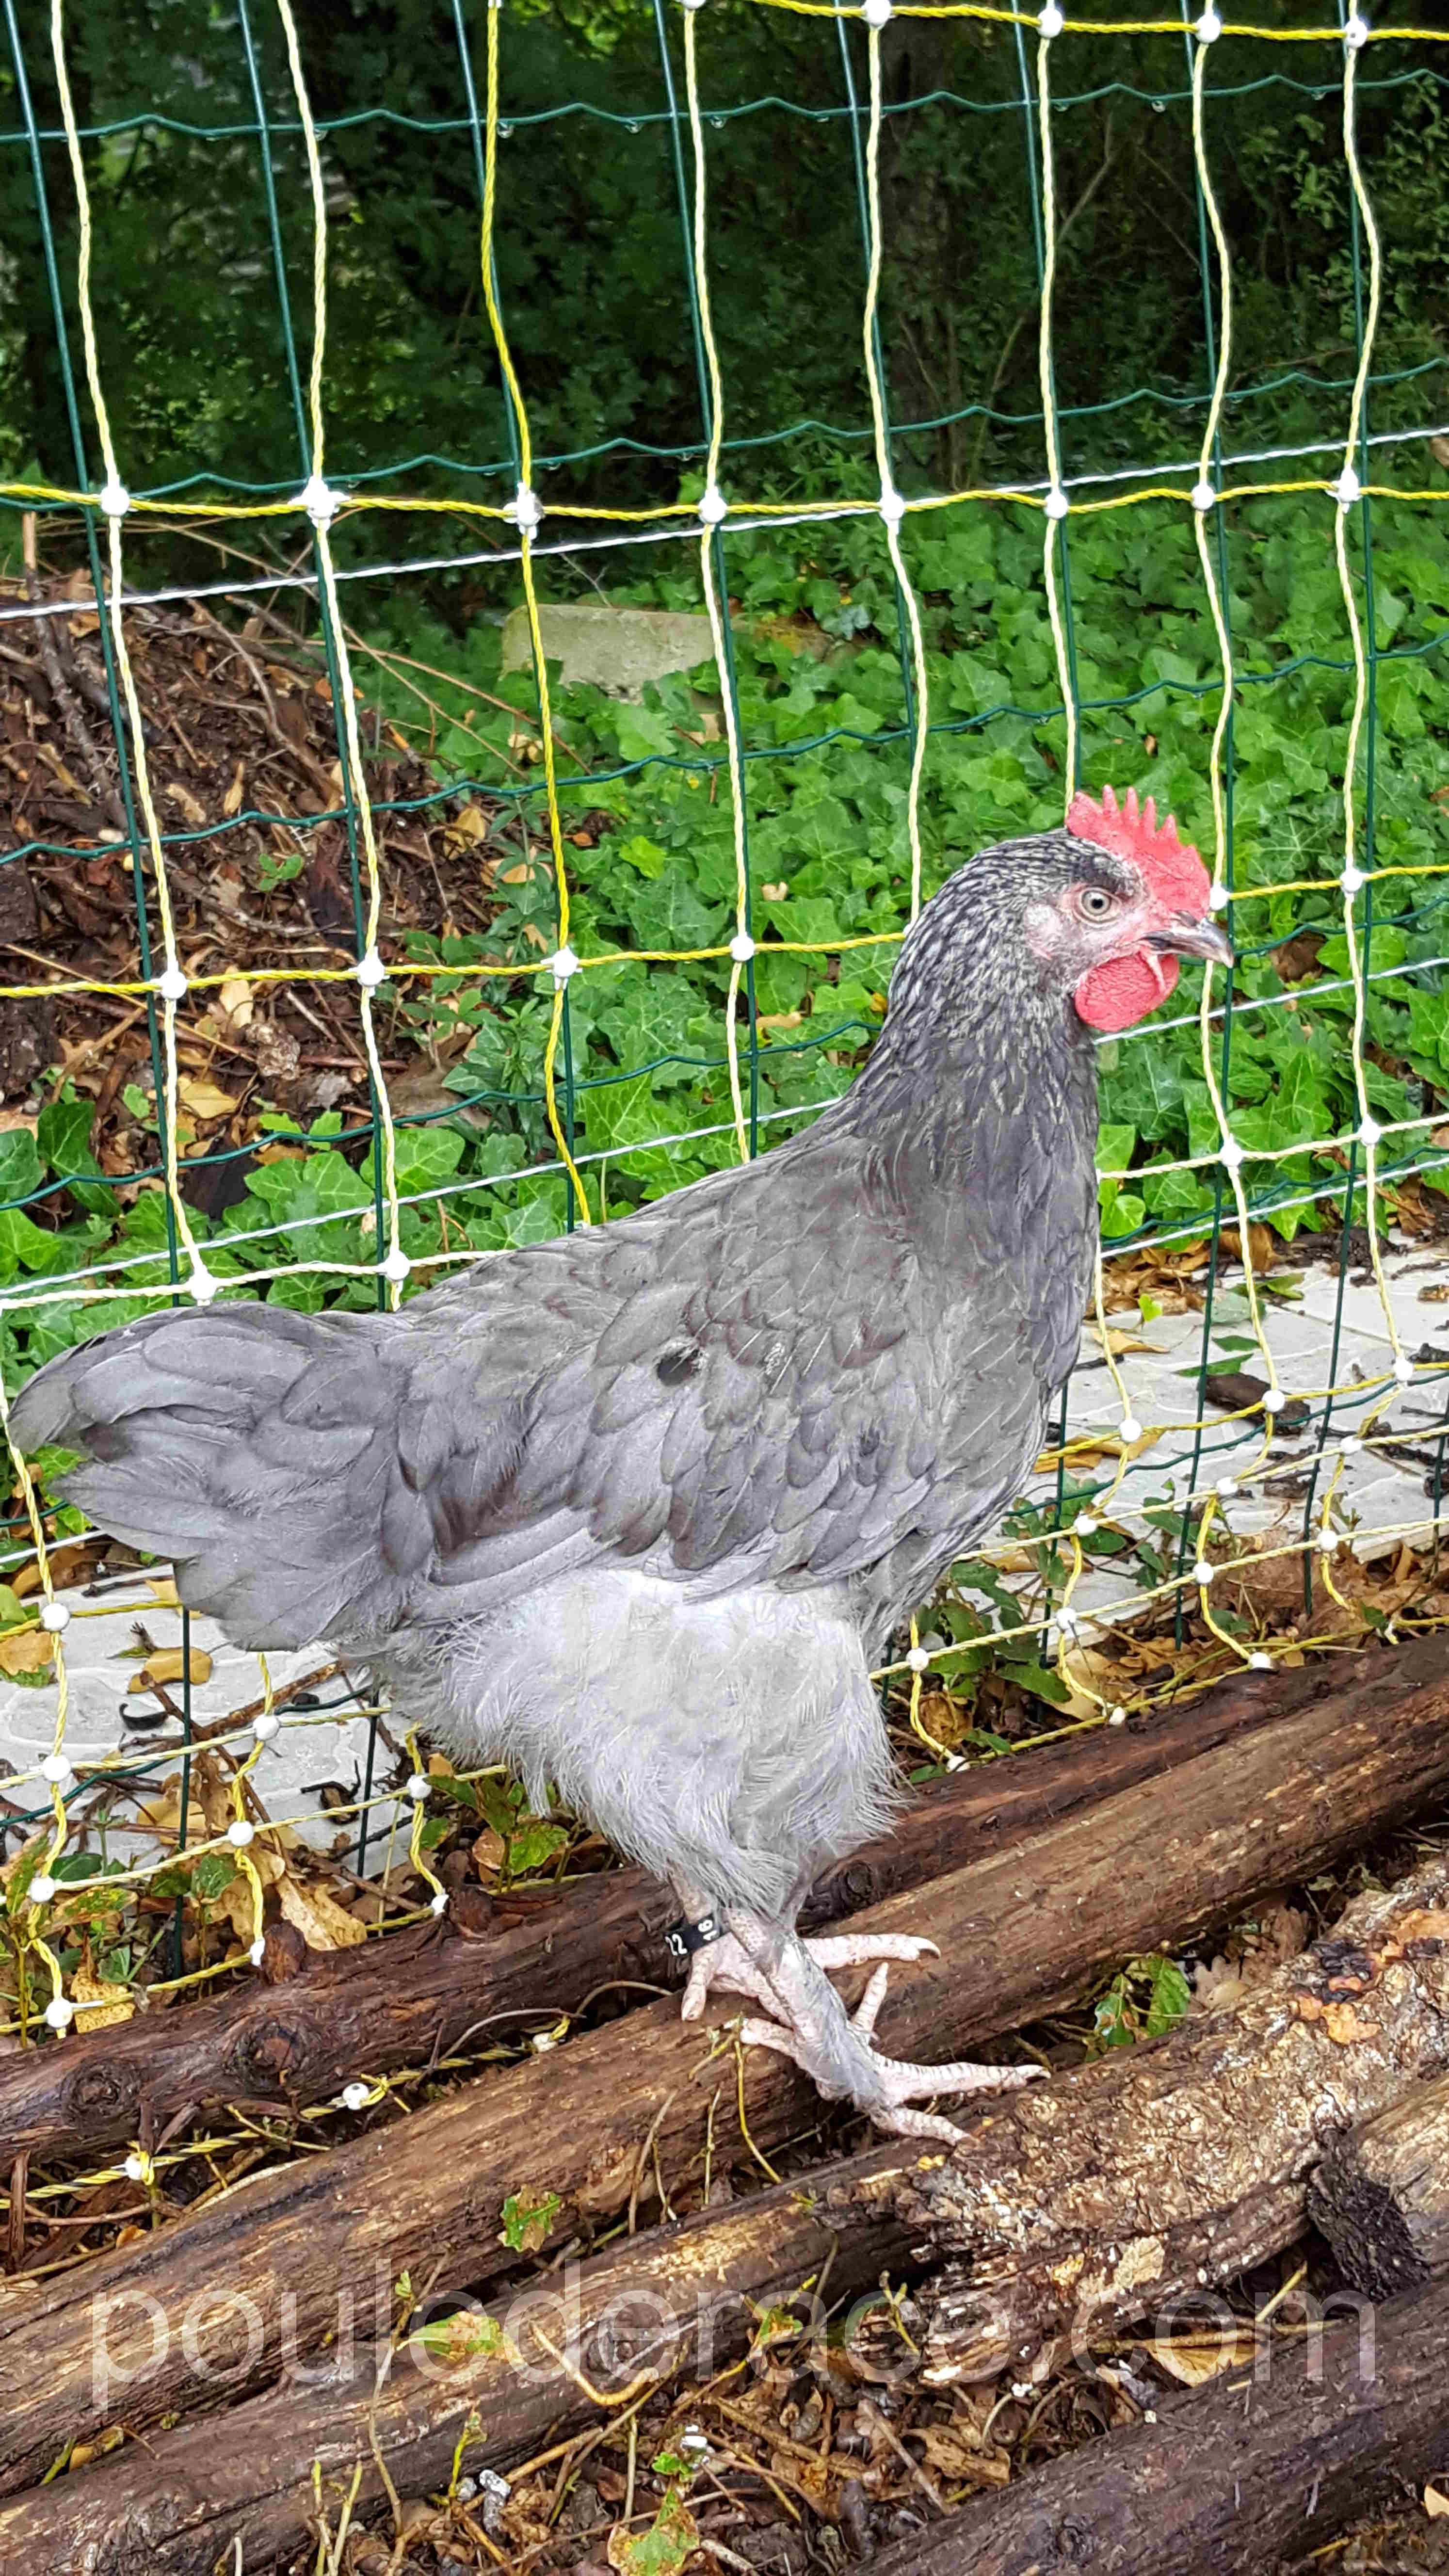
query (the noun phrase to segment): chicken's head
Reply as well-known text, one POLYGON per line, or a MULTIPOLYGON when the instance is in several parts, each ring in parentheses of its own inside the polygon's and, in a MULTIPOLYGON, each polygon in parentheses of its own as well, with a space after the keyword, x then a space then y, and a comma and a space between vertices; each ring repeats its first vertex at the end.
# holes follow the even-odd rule
POLYGON ((1024 925, 1029 946, 1071 992, 1079 1018, 1098 1031, 1121 1031, 1142 1017, 1173 991, 1181 954, 1230 965, 1233 950, 1211 915, 1209 877, 1196 849, 1180 840, 1172 817, 1159 824, 1151 797, 1142 806, 1131 788, 1121 804, 1108 786, 1099 801, 1079 793, 1071 805, 1064 837, 1068 854, 1079 861, 1058 891, 1028 904, 1024 925))

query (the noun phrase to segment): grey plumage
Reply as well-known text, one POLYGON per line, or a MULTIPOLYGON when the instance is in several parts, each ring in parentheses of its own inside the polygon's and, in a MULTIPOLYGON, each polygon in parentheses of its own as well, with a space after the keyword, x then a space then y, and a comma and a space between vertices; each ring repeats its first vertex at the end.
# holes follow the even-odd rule
POLYGON ((1129 871, 1094 846, 1058 832, 989 850, 947 882, 904 943, 879 1044, 852 1089, 799 1138, 620 1221, 491 1259, 383 1319, 238 1303, 157 1315, 56 1359, 20 1394, 13 1419, 22 1446, 58 1441, 85 1454, 66 1489, 106 1531, 175 1560, 180 1596, 246 1645, 298 1646, 320 1638, 379 1670, 413 1712, 474 1761, 503 1753, 580 1804, 621 1846, 700 1900, 788 1922, 813 1871, 876 1826, 894 1795, 869 1669, 893 1627, 1019 1491, 1077 1347, 1095 1245, 1095 1059, 1060 966, 1042 962, 1027 936, 1027 912, 1081 879, 1116 886, 1129 871))

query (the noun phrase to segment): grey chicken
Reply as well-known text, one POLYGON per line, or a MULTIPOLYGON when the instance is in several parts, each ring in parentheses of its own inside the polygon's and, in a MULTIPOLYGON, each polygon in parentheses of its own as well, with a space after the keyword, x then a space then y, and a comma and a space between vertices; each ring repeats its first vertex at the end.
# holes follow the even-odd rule
POLYGON ((1067 828, 991 847, 949 878, 903 941, 880 1039, 852 1088, 798 1138, 619 1221, 493 1258, 383 1318, 238 1302, 157 1314, 52 1360, 19 1395, 13 1424, 22 1448, 57 1442, 83 1454, 65 1489, 107 1533, 174 1561, 181 1599, 249 1647, 297 1647, 320 1639, 364 1665, 468 1763, 506 1759, 542 1802, 548 1786, 679 1894, 690 2015, 722 1984, 763 2010, 744 2027, 891 2130, 955 2135, 912 2100, 1019 2081, 1032 2070, 897 2064, 872 2047, 884 1965, 852 2020, 824 1971, 847 1961, 920 1956, 927 1941, 801 1940, 794 1919, 813 1875, 888 1823, 898 1797, 871 1669, 902 1619, 1021 1489, 1078 1346, 1096 1242, 1094 1029, 1126 1027, 1172 989, 1178 954, 1229 960, 1200 859, 1152 809, 1078 797, 1067 828))

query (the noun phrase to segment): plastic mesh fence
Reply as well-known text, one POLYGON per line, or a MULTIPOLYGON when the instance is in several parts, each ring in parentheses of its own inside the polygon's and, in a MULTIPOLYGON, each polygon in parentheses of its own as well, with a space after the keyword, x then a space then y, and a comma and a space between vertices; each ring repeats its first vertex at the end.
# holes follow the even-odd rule
MULTIPOLYGON (((1446 1416, 1437 1379, 1449 1361, 1418 1360, 1385 1264, 1403 1184, 1449 1165, 1429 1092, 1388 1079, 1372 1013, 1439 992, 1448 867, 1381 831, 1384 763, 1403 762, 1380 724, 1385 675, 1440 674, 1446 633, 1382 605, 1385 529, 1398 580, 1418 513, 1443 511, 1449 484, 1415 468, 1444 434, 1404 393, 1439 364, 1376 370, 1382 306, 1381 240, 1357 145, 1360 95, 1431 84, 1447 38, 1434 28, 1039 17, 979 6, 901 12, 974 21, 1014 66, 1015 97, 953 101, 1020 119, 1039 296, 1040 467, 956 490, 917 484, 921 437, 971 412, 896 423, 882 332, 886 121, 932 102, 887 99, 888 1, 751 0, 752 9, 819 21, 818 45, 835 49, 861 248, 860 340, 869 420, 831 431, 869 461, 869 490, 778 500, 751 482, 757 452, 772 441, 731 435, 731 382, 711 300, 713 139, 730 122, 789 101, 713 104, 728 83, 730 11, 657 0, 658 87, 631 118, 563 98, 523 122, 508 116, 508 13, 451 4, 459 112, 431 125, 435 150, 471 154, 478 190, 478 330, 486 333, 507 428, 507 453, 481 462, 414 454, 391 471, 340 472, 328 436, 328 296, 337 222, 290 0, 265 27, 239 0, 236 39, 251 113, 175 131, 249 154, 246 185, 260 191, 296 443, 252 482, 147 486, 147 457, 117 452, 97 329, 89 169, 119 133, 78 124, 61 0, 44 46, 5 0, 20 123, 0 143, 26 156, 72 441, 73 477, 0 485, 0 500, 84 541, 135 902, 138 973, 98 982, 41 966, 0 1001, 82 993, 137 1007, 148 1032, 158 1118, 158 1225, 144 1249, 106 1248, 59 1274, 40 1240, 76 1170, 21 1194, 0 1218, 35 1210, 0 1307, 12 1395, 20 1372, 66 1340, 171 1298, 301 1294, 392 1307, 446 1269, 560 1224, 607 1221, 610 1181, 657 1190, 808 1118, 849 1077, 840 1060, 868 1034, 895 943, 925 895, 959 857, 936 828, 931 781, 995 729, 1025 725, 1050 764, 1054 809, 1023 803, 1019 827, 1060 819, 1080 783, 1142 783, 1139 734, 1112 727, 1160 691, 1204 709, 1197 833, 1241 960, 1266 964, 1295 937, 1303 898, 1334 896, 1327 969, 1291 983, 1205 969, 1196 1014, 1195 1117, 1186 1155, 1153 1151, 1125 1121, 1103 1129, 1103 1257, 1091 1354, 1110 1376, 1113 1409, 1060 1435, 997 1559, 1046 1546, 1047 1631, 1065 1694, 1095 1723, 1120 1712, 1090 1642, 1187 1593, 1214 1641, 1204 1674, 1270 1659, 1223 1603, 1235 1545, 1233 1498, 1288 1459, 1295 1470, 1290 1556, 1308 1543, 1335 1601, 1354 1515, 1345 1509, 1349 1462, 1379 1449, 1417 1462, 1402 1515, 1379 1514, 1375 1543, 1438 1527, 1446 1416), (196 843, 272 818, 254 802, 173 828, 159 809, 133 666, 134 619, 176 603, 301 597, 313 609, 336 725, 335 801, 286 828, 345 835, 356 931, 352 962, 299 973, 250 959, 244 937, 223 962, 190 969, 178 944, 169 873, 196 843), (677 188, 681 327, 696 356, 698 442, 650 453, 703 485, 695 498, 620 499, 637 441, 538 455, 497 257, 520 153, 581 113, 666 140, 677 188), (451 772, 405 809, 456 810, 471 794, 512 809, 536 849, 553 908, 551 944, 455 958, 381 943, 389 827, 354 672, 361 603, 435 571, 508 573, 522 602, 535 692, 527 758, 451 772), (1060 116, 1131 84, 1149 41, 1181 46, 1181 86, 1151 97, 1191 119, 1202 304, 1202 391, 1159 393, 1200 430, 1170 462, 1074 472, 1069 445, 1080 416, 1058 397, 1060 116), (1214 108, 1239 45, 1284 47, 1293 68, 1270 78, 1340 106, 1354 316, 1353 374, 1314 379, 1324 434, 1310 445, 1236 452, 1226 434, 1235 371, 1233 252, 1214 188, 1214 108), (209 1219, 187 1198, 179 1050, 223 986, 242 976, 343 993, 366 1074, 366 1120, 333 1123, 326 1150, 367 1179, 332 1206, 265 1223, 209 1219), (769 739, 741 677, 737 591, 751 537, 860 524, 893 600, 899 667, 896 707, 769 739), (575 759, 552 692, 543 616, 553 587, 635 578, 640 562, 694 560, 718 678, 719 724, 688 749, 646 747, 634 759, 575 759), (591 851, 576 819, 654 766, 730 817, 726 869, 705 937, 601 948, 588 937, 591 851), (544 1142, 430 1181, 404 1147, 440 1122, 395 1113, 384 1066, 383 1014, 467 994, 516 1027, 525 1077, 513 1088, 458 1092, 542 1112, 544 1142), (751 808, 775 765, 819 755, 875 765, 888 786, 893 887, 856 930, 814 920, 757 862, 751 808), (925 605, 956 532, 992 523, 1030 530, 1050 650, 1034 702, 964 707, 949 656, 932 645, 925 605), (1103 690, 1074 583, 1101 597, 1093 546, 1123 513, 1189 526, 1216 666, 1146 668, 1133 690, 1103 690), (1342 786, 1336 846, 1259 870, 1263 814, 1240 790, 1238 730, 1305 669, 1338 670, 1347 683, 1321 759, 1342 786), (581 1072, 581 1035, 622 980, 695 970, 713 999, 716 1113, 669 1121, 655 1077, 682 1059, 641 1041, 607 1074, 581 1072), (1201 1329, 1173 1419, 1145 1419, 1111 1320, 1110 1265, 1190 1249, 1201 1269, 1201 1329), (1332 579, 1324 649, 1272 658, 1235 627, 1234 543, 1268 541, 1285 511, 1310 514, 1332 579), (1245 1110, 1236 1075, 1262 1030, 1329 1013, 1350 1069, 1349 1111, 1326 1129, 1245 1110), (1264 1222, 1332 1209, 1337 1250, 1318 1363, 1306 1371, 1265 1279, 1264 1222), (133 568, 151 533, 285 534, 291 550, 261 570, 147 582, 133 568), (1150 1503, 1160 1534, 1156 1577, 1105 1605, 1078 1596, 1116 1517, 1150 1503), (63 147, 78 249, 73 276, 57 253, 56 147, 63 147), (1207 1400, 1226 1352, 1259 1372, 1238 1404, 1207 1400), (61 121, 43 127, 31 99, 37 61, 55 88, 61 121), (288 234, 309 238, 305 308, 296 307, 288 234), (1085 59, 1113 77, 1068 91, 1056 66, 1085 59), (1227 1304, 1219 1276, 1230 1228, 1243 1284, 1227 1304), (810 1025, 779 996, 815 977, 810 1025), (1401 426, 1376 428, 1372 410, 1393 387, 1401 426), (1355 1267, 1369 1283, 1372 1319, 1350 1301, 1355 1267), (280 33, 286 91, 263 68, 280 33)), ((21 1459, 10 1571, 33 1560, 41 1626, 54 1639, 51 1753, 3 1782, 15 1814, 53 1824, 29 1903, 27 1939, 69 2019, 61 1964, 44 1939, 47 1892, 71 1831, 65 1626, 49 1559, 56 1524, 21 1459)), ((262 1907, 242 1776, 214 1839, 262 1907)), ((934 1636, 890 1670, 910 1680, 912 1724, 938 1752, 922 1712, 922 1678, 973 1643, 934 1636)), ((76 608, 75 588, 0 606, 0 641, 76 608)), ((1160 1014, 1113 1049, 1158 1050, 1194 1016, 1160 1014)), ((991 1632, 993 1646, 1037 1636, 1042 1602, 991 1632)), ((264 1680, 248 1771, 276 1733, 264 1680)), ((1268 1091, 1292 1084, 1291 1046, 1262 1061, 1268 1091)), ((431 1881, 420 1833, 426 1779, 418 1774, 413 1855, 431 1881)), ((356 1803, 365 1858, 372 1756, 356 1803)))

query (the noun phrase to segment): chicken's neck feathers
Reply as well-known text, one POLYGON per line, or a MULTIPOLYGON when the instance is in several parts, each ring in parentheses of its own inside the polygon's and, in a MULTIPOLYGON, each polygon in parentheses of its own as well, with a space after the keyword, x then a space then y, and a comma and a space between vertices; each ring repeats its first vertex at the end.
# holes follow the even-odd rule
POLYGON ((816 1137, 851 1137, 862 1150, 866 1194, 899 1210, 916 1232, 922 1253, 945 1252, 957 1242, 962 1199, 972 1202, 976 1232, 996 1241, 1005 1254, 1019 1249, 1026 1214, 1036 1195, 1029 1184, 1044 1163, 1091 1169, 1098 1113, 1096 1048, 1075 1014, 1043 996, 1017 994, 1009 1008, 984 973, 977 985, 957 994, 954 1010, 933 1007, 894 1009, 870 1058, 852 1087, 817 1123, 816 1137))

